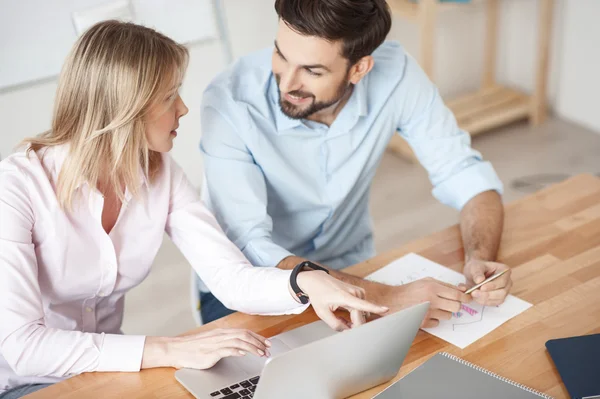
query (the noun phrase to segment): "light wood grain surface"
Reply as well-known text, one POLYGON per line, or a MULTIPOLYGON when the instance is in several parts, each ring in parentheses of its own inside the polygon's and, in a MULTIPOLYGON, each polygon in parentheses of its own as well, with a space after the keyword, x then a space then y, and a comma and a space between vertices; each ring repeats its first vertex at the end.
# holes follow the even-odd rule
MULTIPOLYGON (((600 179, 590 175, 579 175, 507 206, 505 228, 500 253, 500 260, 513 267, 514 286, 512 294, 533 304, 531 308, 501 326, 481 339, 462 350, 424 332, 419 332, 395 381, 441 350, 449 352, 507 378, 558 398, 568 398, 568 394, 544 346, 547 340, 554 338, 600 333, 600 179)), ((72 378, 28 396, 32 399, 54 398, 193 398, 174 378, 174 369, 155 369, 136 373, 88 373, 72 378)), ((463 251, 458 227, 455 226, 411 243, 348 269, 353 275, 364 276, 412 251, 458 271, 462 268, 463 251)), ((228 327, 249 328, 268 337, 315 320, 316 316, 311 310, 297 316, 267 317, 249 316, 237 313, 200 328, 228 327)), ((358 399, 367 399, 384 389, 389 383, 352 397, 358 399)))

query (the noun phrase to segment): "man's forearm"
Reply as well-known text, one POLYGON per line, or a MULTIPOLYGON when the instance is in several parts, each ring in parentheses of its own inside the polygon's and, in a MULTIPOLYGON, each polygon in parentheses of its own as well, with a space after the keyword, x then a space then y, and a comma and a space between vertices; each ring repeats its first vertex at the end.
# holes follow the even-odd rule
POLYGON ((475 259, 487 261, 495 261, 498 252, 503 229, 504 217, 504 208, 499 194, 495 191, 488 191, 478 195, 469 201, 462 209, 460 224, 466 260, 475 259))
MULTIPOLYGON (((369 281, 343 272, 335 269, 331 269, 324 265, 320 265, 329 269, 331 276, 345 283, 363 288, 366 292, 367 299, 378 303, 382 303, 382 298, 387 294, 387 290, 390 286, 387 285, 369 281)), ((296 256, 290 256, 283 259, 277 266, 280 269, 290 270, 300 263, 307 260, 307 259, 296 256)))

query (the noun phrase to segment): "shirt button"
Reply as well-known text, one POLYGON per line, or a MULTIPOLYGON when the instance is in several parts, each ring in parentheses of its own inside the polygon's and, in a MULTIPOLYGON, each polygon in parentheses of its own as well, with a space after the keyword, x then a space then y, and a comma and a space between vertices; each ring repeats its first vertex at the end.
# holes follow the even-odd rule
POLYGON ((90 307, 86 307, 85 309, 87 313, 88 312, 89 313, 93 311, 94 310, 90 307))

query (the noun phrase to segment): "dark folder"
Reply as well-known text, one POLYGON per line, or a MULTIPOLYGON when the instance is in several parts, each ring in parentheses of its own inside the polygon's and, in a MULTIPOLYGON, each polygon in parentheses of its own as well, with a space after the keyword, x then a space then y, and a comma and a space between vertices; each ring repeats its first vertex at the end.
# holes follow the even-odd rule
POLYGON ((596 396, 600 397, 600 334, 590 335, 550 340, 546 342, 546 347, 570 395, 574 399, 579 399, 588 397, 592 398, 596 396))

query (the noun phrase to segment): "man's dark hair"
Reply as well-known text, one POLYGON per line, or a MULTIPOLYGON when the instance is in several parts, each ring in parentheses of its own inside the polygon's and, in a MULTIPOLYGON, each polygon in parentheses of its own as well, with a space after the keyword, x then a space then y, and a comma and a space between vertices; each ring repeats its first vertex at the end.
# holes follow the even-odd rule
POLYGON ((275 9, 280 19, 284 21, 291 29, 303 35, 319 37, 331 41, 341 40, 343 44, 342 55, 353 64, 363 57, 369 55, 382 44, 391 28, 391 16, 389 8, 385 0, 276 0, 275 9))

